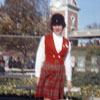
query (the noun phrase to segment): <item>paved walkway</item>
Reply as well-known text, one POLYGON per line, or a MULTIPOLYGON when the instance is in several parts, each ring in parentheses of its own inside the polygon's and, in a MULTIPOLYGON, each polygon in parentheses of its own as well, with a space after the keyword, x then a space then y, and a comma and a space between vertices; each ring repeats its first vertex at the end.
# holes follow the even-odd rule
POLYGON ((44 100, 42 99, 36 99, 33 97, 34 98, 22 97, 6 97, 0 96, 0 100, 44 100))

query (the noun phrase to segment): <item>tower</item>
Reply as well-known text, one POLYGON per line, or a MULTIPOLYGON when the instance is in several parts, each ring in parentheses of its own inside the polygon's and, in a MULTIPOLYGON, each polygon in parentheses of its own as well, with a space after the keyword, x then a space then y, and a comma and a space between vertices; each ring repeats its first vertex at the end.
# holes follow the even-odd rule
POLYGON ((57 13, 59 13, 63 15, 65 19, 66 25, 65 32, 64 30, 63 36, 67 38, 68 36, 69 33, 70 35, 70 32, 74 31, 72 30, 77 30, 78 28, 78 16, 79 8, 77 4, 77 1, 75 0, 51 0, 50 7, 51 15, 57 13))

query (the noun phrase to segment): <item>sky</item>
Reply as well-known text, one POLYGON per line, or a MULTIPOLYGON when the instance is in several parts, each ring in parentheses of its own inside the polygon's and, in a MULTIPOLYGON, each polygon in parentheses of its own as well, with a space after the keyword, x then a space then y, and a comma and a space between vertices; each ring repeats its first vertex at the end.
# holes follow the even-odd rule
POLYGON ((80 8, 79 15, 79 29, 83 29, 86 28, 87 25, 92 25, 94 23, 100 24, 100 0, 77 0, 79 8, 80 8))
POLYGON ((0 5, 3 4, 4 0, 0 0, 0 5))
MULTIPOLYGON (((86 28, 87 25, 92 25, 94 23, 100 24, 100 0, 77 0, 78 5, 80 9, 79 14, 79 24, 78 22, 79 26, 78 24, 79 28, 79 29, 83 29, 86 28)), ((0 4, 3 3, 4 0, 0 0, 0 4)))

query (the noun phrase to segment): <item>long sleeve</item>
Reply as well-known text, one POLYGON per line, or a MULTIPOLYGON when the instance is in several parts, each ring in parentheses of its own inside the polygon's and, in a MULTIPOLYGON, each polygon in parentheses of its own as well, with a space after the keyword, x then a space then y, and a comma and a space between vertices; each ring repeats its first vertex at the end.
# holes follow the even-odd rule
POLYGON ((68 52, 65 59, 64 63, 66 72, 67 80, 70 81, 72 80, 72 73, 71 60, 71 55, 70 50, 71 52, 71 45, 69 41, 69 47, 68 52))
POLYGON ((36 58, 35 69, 35 77, 40 77, 41 69, 42 66, 44 61, 45 61, 45 49, 44 40, 44 36, 43 36, 40 41, 38 49, 36 54, 36 58))

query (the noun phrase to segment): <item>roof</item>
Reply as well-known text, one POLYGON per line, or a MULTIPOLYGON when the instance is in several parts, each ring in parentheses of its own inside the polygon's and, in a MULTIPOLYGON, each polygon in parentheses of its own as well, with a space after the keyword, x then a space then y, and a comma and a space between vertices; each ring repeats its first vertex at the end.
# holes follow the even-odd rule
POLYGON ((85 29, 87 30, 83 29, 85 30, 76 30, 72 32, 69 34, 68 35, 69 39, 74 38, 95 38, 96 36, 96 38, 99 37, 100 37, 100 29, 85 29))
POLYGON ((70 4, 68 4, 68 7, 76 9, 78 12, 80 9, 78 6, 70 4))

